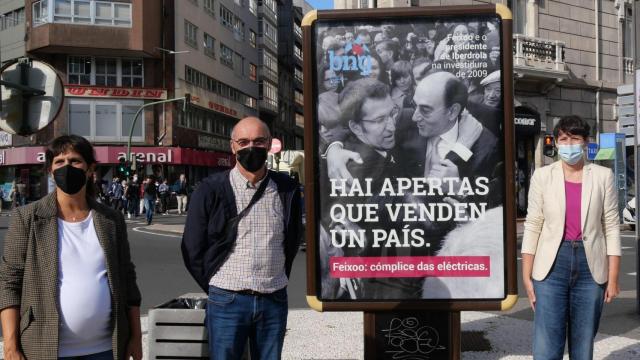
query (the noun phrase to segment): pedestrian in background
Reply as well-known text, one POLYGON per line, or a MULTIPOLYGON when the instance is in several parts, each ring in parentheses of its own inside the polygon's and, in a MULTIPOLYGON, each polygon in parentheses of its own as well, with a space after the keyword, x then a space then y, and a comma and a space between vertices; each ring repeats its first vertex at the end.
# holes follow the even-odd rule
POLYGON ((26 186, 21 179, 20 179, 16 185, 16 193, 18 197, 17 199, 18 203, 19 206, 23 206, 26 204, 27 196, 27 188, 26 186))
POLYGON ((157 194, 157 189, 154 181, 150 175, 143 181, 143 188, 144 194, 143 196, 146 215, 147 224, 150 225, 152 221, 155 205, 157 194))
POLYGON ((297 253, 301 229, 300 195, 298 186, 289 176, 267 170, 265 164, 271 139, 267 125, 257 118, 249 117, 237 123, 232 132, 231 148, 237 159, 236 168, 212 175, 201 182, 194 194, 186 222, 182 243, 182 252, 186 267, 204 291, 209 294, 206 312, 206 323, 209 339, 209 356, 213 359, 240 359, 248 339, 252 359, 280 359, 287 322, 287 286, 293 260, 297 253))
POLYGON ((175 185, 176 199, 177 197, 178 214, 186 213, 187 202, 188 188, 188 184, 185 174, 180 174, 179 179, 175 185))
POLYGON ((122 206, 120 210, 126 215, 128 211, 128 198, 127 194, 129 189, 128 188, 129 186, 127 181, 126 180, 122 180, 121 184, 123 188, 122 202, 122 206))
POLYGON ((140 187, 138 181, 138 176, 135 174, 129 184, 128 191, 128 213, 127 215, 130 220, 133 214, 136 218, 139 214, 140 187))
POLYGON ((26 359, 37 360, 80 359, 90 360, 142 358, 140 311, 141 295, 136 283, 135 269, 130 257, 127 229, 122 215, 114 210, 95 201, 91 179, 96 167, 94 148, 85 138, 73 134, 54 139, 45 152, 47 173, 56 181, 56 191, 27 206, 15 209, 5 238, 3 255, 0 259, 0 313, 4 346, 4 360, 26 359))
POLYGON ((584 151, 590 134, 590 127, 587 122, 576 116, 567 116, 560 119, 554 129, 558 153, 561 160, 537 170, 531 180, 528 201, 528 209, 522 246, 523 281, 534 315, 533 359, 547 360, 562 359, 568 332, 569 355, 572 360, 593 359, 594 338, 597 332, 602 311, 603 301, 608 303, 619 294, 618 277, 621 252, 616 188, 611 170, 598 165, 585 163, 584 151))
POLYGON ((112 186, 112 200, 111 204, 114 210, 121 211, 123 204, 124 189, 123 184, 126 181, 120 181, 119 177, 115 177, 112 186))
POLYGON ((161 204, 161 212, 164 216, 168 214, 168 199, 170 194, 170 190, 167 179, 163 179, 163 180, 158 189, 158 192, 161 204))

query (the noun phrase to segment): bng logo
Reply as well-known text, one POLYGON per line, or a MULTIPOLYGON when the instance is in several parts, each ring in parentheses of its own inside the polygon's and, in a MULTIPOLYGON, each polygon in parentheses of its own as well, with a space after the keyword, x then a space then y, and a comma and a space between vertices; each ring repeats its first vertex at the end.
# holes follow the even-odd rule
POLYGON ((329 50, 328 53, 329 57, 330 69, 336 72, 359 71, 361 75, 366 76, 370 75, 372 66, 370 51, 367 45, 359 38, 352 42, 347 42, 344 49, 338 49, 338 53, 334 50, 329 50))

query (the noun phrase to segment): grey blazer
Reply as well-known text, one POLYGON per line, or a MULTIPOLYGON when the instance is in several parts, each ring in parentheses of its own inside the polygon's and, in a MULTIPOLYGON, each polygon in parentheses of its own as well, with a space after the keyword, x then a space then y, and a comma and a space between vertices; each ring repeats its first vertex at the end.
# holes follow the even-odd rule
MULTIPOLYGON (((20 315, 20 324, 19 328, 21 349, 28 360, 58 360, 58 348, 59 313, 58 304, 58 230, 56 192, 54 192, 36 202, 15 209, 5 238, 4 249, 0 263, 0 309, 18 306, 20 315)), ((94 223, 98 239, 104 251, 112 302, 111 324, 114 359, 123 359, 130 335, 128 316, 128 306, 140 306, 141 296, 136 283, 135 267, 131 262, 125 220, 121 214, 90 199, 89 205, 94 211, 94 223)))

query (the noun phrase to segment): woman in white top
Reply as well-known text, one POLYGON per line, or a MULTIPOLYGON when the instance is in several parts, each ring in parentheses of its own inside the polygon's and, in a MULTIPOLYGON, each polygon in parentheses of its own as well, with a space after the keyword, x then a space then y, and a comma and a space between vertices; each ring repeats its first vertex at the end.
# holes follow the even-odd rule
POLYGON ((73 135, 56 138, 46 150, 46 165, 49 173, 55 180, 57 190, 40 200, 15 210, 5 240, 4 252, 0 262, 0 314, 4 339, 4 359, 71 360, 142 359, 141 331, 139 313, 141 298, 136 282, 135 270, 130 258, 126 226, 122 214, 95 201, 91 181, 96 165, 94 149, 86 139, 73 135))

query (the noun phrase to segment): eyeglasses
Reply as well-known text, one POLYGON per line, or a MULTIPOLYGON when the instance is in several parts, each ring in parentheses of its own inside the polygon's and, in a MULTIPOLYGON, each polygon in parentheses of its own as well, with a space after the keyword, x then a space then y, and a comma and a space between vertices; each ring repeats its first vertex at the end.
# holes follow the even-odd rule
POLYGON ((371 123, 377 125, 381 125, 385 124, 389 119, 393 125, 395 125, 399 117, 400 112, 400 108, 396 105, 388 115, 384 115, 377 118, 371 120, 363 119, 362 118, 362 122, 371 123))
POLYGON ((270 139, 266 137, 261 137, 253 139, 242 138, 235 140, 237 139, 230 139, 241 147, 246 147, 253 143, 254 146, 261 147, 266 147, 269 143, 270 139))

